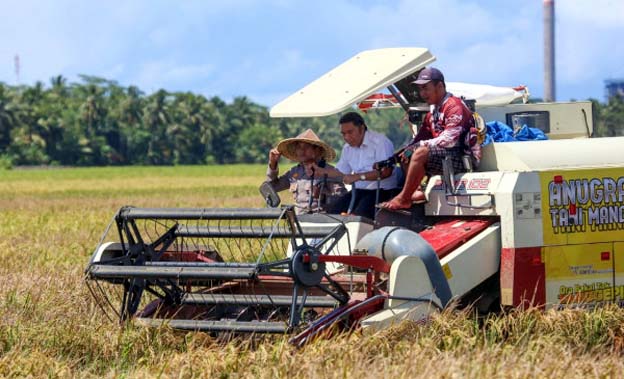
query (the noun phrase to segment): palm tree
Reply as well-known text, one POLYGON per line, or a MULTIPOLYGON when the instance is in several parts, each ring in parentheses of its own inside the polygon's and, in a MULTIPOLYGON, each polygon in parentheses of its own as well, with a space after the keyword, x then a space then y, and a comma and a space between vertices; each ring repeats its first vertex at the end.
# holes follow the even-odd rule
POLYGON ((69 90, 67 86, 67 79, 61 75, 57 75, 59 76, 55 76, 50 79, 51 88, 51 92, 55 94, 57 96, 61 98, 67 97, 69 92, 69 90))
POLYGON ((103 127, 103 122, 106 115, 106 110, 104 106, 103 91, 100 87, 91 84, 86 86, 86 98, 84 102, 80 107, 81 117, 84 122, 86 127, 85 130, 87 136, 92 137, 98 134, 98 133, 103 127))
POLYGON ((120 156, 121 162, 128 163, 144 162, 145 160, 138 156, 135 146, 142 144, 142 135, 148 136, 143 129, 142 120, 144 101, 142 92, 135 86, 129 86, 117 102, 111 106, 111 122, 116 122, 119 126, 119 147, 116 148, 120 156))
POLYGON ((5 148, 11 143, 11 131, 16 125, 16 107, 10 94, 6 86, 0 83, 0 153, 4 152, 5 148))
POLYGON ((168 94, 165 90, 161 89, 148 98, 148 102, 144 110, 143 117, 143 123, 149 135, 149 140, 147 148, 147 159, 149 163, 156 164, 171 164, 171 152, 168 146, 166 132, 167 127, 170 122, 169 109, 167 102, 168 94))

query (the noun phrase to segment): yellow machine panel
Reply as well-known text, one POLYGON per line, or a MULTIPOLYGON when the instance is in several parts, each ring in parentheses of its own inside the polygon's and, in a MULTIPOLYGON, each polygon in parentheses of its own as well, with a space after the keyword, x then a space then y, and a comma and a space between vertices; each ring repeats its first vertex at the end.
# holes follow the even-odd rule
MULTIPOLYGON (((613 243, 593 243, 589 244, 545 247, 543 250, 546 280, 545 286, 546 292, 546 303, 548 307, 580 306, 616 300, 624 298, 624 285, 614 286, 614 265, 615 261, 613 243)), ((624 265, 620 263, 619 267, 624 269, 624 265)))
POLYGON ((568 170, 540 172, 540 176, 542 196, 542 206, 544 217, 543 227, 544 245, 557 245, 584 244, 594 242, 605 242, 624 241, 624 171, 620 168, 608 168, 604 169, 568 170))

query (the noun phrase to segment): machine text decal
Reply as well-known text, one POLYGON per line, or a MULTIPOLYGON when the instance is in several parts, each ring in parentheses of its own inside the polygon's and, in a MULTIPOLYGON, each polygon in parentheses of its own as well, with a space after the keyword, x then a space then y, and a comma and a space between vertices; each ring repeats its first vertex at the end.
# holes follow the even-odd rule
POLYGON ((624 177, 600 177, 576 179, 567 179, 555 176, 548 184, 548 206, 552 231, 554 233, 585 232, 624 230, 624 177))

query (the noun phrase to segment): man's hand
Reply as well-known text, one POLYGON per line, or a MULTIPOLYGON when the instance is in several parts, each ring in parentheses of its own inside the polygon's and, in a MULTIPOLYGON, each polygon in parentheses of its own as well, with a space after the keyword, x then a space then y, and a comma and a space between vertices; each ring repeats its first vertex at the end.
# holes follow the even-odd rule
POLYGON ((399 156, 400 162, 405 164, 409 162, 409 158, 405 154, 407 150, 404 151, 399 154, 399 156))
MULTIPOLYGON (((326 168, 328 167, 322 167, 324 168, 319 167, 315 161, 314 163, 310 164, 310 168, 315 171, 314 172, 317 177, 321 177, 325 175, 328 175, 329 177, 330 172, 331 171, 326 168)), ((307 171, 307 166, 306 169, 307 171)))
POLYGON ((386 167, 382 169, 380 173, 380 178, 383 179, 384 179, 388 177, 392 174, 393 170, 393 167, 386 167))
POLYGON ((399 154, 400 162, 405 164, 409 163, 412 155, 415 150, 419 148, 420 145, 421 144, 417 143, 413 146, 411 146, 407 148, 402 152, 399 154))
POLYGON ((314 170, 315 176, 319 178, 324 177, 326 174, 328 178, 334 179, 338 181, 343 181, 344 174, 335 168, 328 165, 324 167, 319 167, 317 163, 312 163, 311 166, 314 170))
POLYGON ((354 183, 359 180, 359 175, 357 174, 347 174, 349 175, 344 175, 343 179, 343 183, 349 185, 354 183))
POLYGON ((269 165, 272 170, 276 170, 278 162, 281 156, 281 153, 275 148, 274 148, 270 150, 269 155, 269 165))

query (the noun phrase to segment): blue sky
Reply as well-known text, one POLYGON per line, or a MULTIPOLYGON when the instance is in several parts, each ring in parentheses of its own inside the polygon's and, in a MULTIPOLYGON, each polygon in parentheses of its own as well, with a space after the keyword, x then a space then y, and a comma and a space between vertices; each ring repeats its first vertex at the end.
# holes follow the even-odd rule
MULTIPOLYGON (((426 47, 438 58, 435 66, 445 72, 446 80, 508 86, 527 84, 534 98, 543 96, 542 0, 428 0, 367 1, 331 0, 308 1, 264 0, 186 1, 130 0, 86 1, 82 0, 16 1, 0 0, 0 12, 5 16, 0 24, 0 82, 16 84, 14 61, 16 53, 20 58, 20 84, 31 84, 38 80, 47 84, 52 76, 61 74, 76 82, 79 74, 95 75, 118 81, 122 85, 137 85, 148 94, 161 88, 173 91, 190 91, 227 100, 243 95, 269 107, 359 51, 374 48, 407 46, 426 47)), ((604 101, 604 79, 624 77, 624 0, 556 0, 556 44, 557 100, 597 98, 604 101)))

